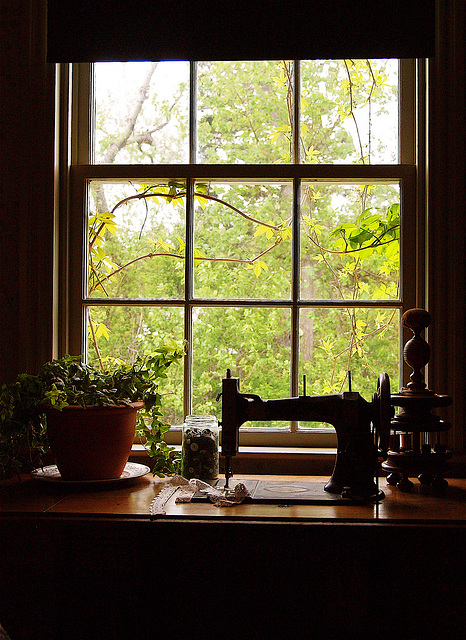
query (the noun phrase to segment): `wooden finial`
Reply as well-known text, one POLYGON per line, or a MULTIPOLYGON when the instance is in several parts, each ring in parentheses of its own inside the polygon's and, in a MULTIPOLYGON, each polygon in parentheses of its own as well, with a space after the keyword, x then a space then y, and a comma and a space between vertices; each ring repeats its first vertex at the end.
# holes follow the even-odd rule
POLYGON ((425 309, 415 308, 405 312, 402 317, 402 323, 403 327, 411 329, 414 335, 405 345, 403 352, 405 361, 413 370, 407 387, 410 393, 426 392, 426 386, 421 369, 430 361, 430 347, 420 334, 431 323, 431 316, 425 309))

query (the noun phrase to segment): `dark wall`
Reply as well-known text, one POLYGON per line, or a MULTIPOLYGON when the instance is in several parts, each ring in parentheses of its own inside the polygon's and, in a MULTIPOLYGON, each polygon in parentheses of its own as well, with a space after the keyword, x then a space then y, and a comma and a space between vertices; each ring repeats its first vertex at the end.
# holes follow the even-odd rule
POLYGON ((0 191, 0 381, 10 380, 20 371, 33 370, 49 358, 52 352, 52 339, 54 198, 54 67, 45 63, 45 1, 26 0, 21 2, 0 2, 0 30, 2 43, 0 49, 0 166, 1 170, 0 191))
POLYGON ((434 318, 429 331, 429 341, 432 347, 432 356, 429 368, 429 384, 436 393, 446 393, 453 397, 453 404, 447 415, 457 429, 449 434, 449 447, 457 451, 464 451, 466 443, 465 430, 465 381, 466 377, 465 362, 466 345, 465 340, 465 257, 466 253, 465 234, 465 172, 466 162, 465 91, 465 23, 466 3, 462 0, 439 0, 437 4, 437 17, 438 31, 436 56, 429 62, 428 75, 429 98, 427 127, 429 144, 427 168, 428 192, 428 204, 427 235, 428 240, 427 295, 427 307, 434 318))

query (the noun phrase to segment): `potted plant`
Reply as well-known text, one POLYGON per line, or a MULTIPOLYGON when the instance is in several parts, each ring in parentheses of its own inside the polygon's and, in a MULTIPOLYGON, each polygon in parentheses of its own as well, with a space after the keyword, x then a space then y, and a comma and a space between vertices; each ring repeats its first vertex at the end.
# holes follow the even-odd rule
POLYGON ((153 474, 175 473, 179 463, 174 451, 163 440, 164 433, 170 428, 162 422, 161 396, 158 391, 159 379, 166 377, 166 369, 174 362, 180 362, 185 352, 185 345, 173 341, 145 358, 140 357, 132 364, 112 361, 102 370, 82 362, 80 357, 67 355, 44 365, 37 375, 20 374, 13 383, 1 386, 0 398, 0 478, 42 466, 42 456, 50 450, 55 459, 63 480, 99 480, 119 477, 128 459, 135 434, 139 437, 154 461, 153 474))

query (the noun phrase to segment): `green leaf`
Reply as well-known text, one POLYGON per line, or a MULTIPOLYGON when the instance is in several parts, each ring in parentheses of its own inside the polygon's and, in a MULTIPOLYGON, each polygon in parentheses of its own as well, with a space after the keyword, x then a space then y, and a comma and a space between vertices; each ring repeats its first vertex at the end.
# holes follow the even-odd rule
POLYGON ((292 230, 290 225, 283 227, 281 230, 281 236, 282 240, 292 239, 292 230))
POLYGON ((324 350, 328 355, 331 355, 336 342, 335 340, 327 339, 323 339, 319 345, 318 346, 319 348, 324 350))
POLYGON ((109 338, 109 330, 107 326, 103 323, 100 323, 97 327, 95 333, 97 339, 98 339, 103 336, 108 342, 109 338))
POLYGON ((165 252, 169 253, 175 250, 175 247, 169 242, 165 241, 160 237, 158 237, 157 242, 157 246, 161 248, 165 252))
POLYGON ((360 260, 364 260, 368 258, 372 255, 374 251, 373 248, 366 248, 359 250, 357 253, 357 255, 360 260))
POLYGON ((314 232, 317 236, 322 235, 322 232, 325 231, 325 226, 321 224, 320 223, 316 218, 311 218, 310 216, 304 215, 303 220, 308 227, 310 232, 314 232))
POLYGON ((267 239, 271 239, 273 236, 273 228, 272 230, 269 226, 261 225, 255 230, 254 234, 254 238, 264 234, 266 235, 267 239))
POLYGON ((261 260, 258 260, 253 263, 247 265, 247 269, 252 269, 257 278, 258 277, 260 276, 263 270, 268 270, 268 266, 265 262, 261 260))
POLYGON ((194 196, 194 198, 200 205, 203 210, 205 210, 208 200, 200 194, 196 193, 194 196))
POLYGON ((193 251, 193 256, 194 260, 196 260, 205 259, 206 257, 204 253, 199 249, 198 248, 194 248, 193 251))

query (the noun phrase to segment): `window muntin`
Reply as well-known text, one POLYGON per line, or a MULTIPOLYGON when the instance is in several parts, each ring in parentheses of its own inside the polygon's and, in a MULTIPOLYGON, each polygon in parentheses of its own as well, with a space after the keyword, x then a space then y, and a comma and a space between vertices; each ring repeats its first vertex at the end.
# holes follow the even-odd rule
MULTIPOLYGON (((193 232, 193 248, 188 261, 186 280, 187 289, 179 299, 174 291, 162 293, 160 298, 144 298, 143 310, 154 307, 163 310, 177 308, 180 314, 175 333, 183 329, 185 335, 191 338, 191 352, 188 360, 193 362, 193 373, 185 378, 185 391, 184 412, 197 411, 204 401, 199 393, 192 389, 190 381, 196 379, 202 380, 202 372, 196 374, 195 354, 196 345, 194 337, 202 334, 205 329, 200 323, 196 328, 195 321, 201 317, 207 318, 217 311, 222 315, 227 315, 227 310, 235 308, 243 311, 249 307, 252 313, 257 309, 281 309, 289 328, 290 344, 289 375, 283 376, 283 371, 288 371, 288 360, 281 375, 291 387, 290 391, 293 395, 299 391, 301 373, 308 365, 302 355, 299 361, 299 339, 304 342, 299 325, 306 322, 305 317, 308 312, 335 315, 340 313, 343 318, 348 317, 351 310, 374 310, 373 319, 385 310, 394 311, 394 334, 398 345, 399 310, 405 305, 412 306, 412 287, 407 286, 406 275, 413 272, 413 266, 404 264, 404 279, 398 288, 398 296, 394 296, 392 301, 368 297, 360 301, 348 300, 349 306, 342 306, 337 297, 329 296, 328 301, 317 296, 304 297, 300 285, 299 241, 292 240, 290 253, 292 277, 291 294, 288 305, 273 297, 269 299, 237 300, 242 303, 234 305, 235 298, 223 300, 219 297, 211 304, 210 291, 204 300, 202 289, 197 285, 199 296, 197 307, 202 314, 196 311, 195 289, 189 287, 189 279, 195 280, 196 265, 202 262, 194 260, 196 207, 194 197, 189 204, 189 196, 185 204, 188 237, 193 232), (175 302, 179 302, 180 306, 176 307, 175 302)), ((233 180, 225 180, 226 176, 234 178, 233 183, 248 184, 252 175, 255 181, 270 185, 280 175, 279 182, 291 184, 292 222, 296 230, 301 213, 300 206, 302 195, 310 185, 314 186, 317 182, 339 184, 342 188, 349 183, 358 183, 365 186, 382 185, 382 189, 391 190, 390 197, 397 195, 403 205, 402 212, 409 209, 412 214, 414 198, 412 171, 408 165, 394 165, 393 169, 367 165, 367 160, 337 167, 338 159, 331 165, 319 166, 309 164, 306 170, 298 163, 299 155, 296 151, 299 127, 295 124, 300 111, 295 102, 293 116, 295 120, 291 132, 292 138, 290 156, 296 161, 292 163, 278 161, 275 165, 237 165, 235 170, 229 165, 224 169, 219 165, 209 164, 207 172, 200 163, 197 170, 192 166, 173 164, 160 172, 160 165, 149 167, 142 174, 140 165, 125 165, 117 168, 90 165, 72 173, 84 183, 99 180, 104 176, 106 182, 120 182, 123 176, 131 179, 132 187, 138 182, 146 184, 161 180, 158 175, 166 177, 168 169, 176 182, 183 181, 189 190, 189 184, 195 185, 213 182, 228 184, 233 180), (277 164, 283 166, 283 170, 277 170, 277 164)), ((191 123, 189 130, 190 158, 196 159, 196 141, 198 132, 195 128, 196 117, 195 94, 191 88, 191 123)), ((95 309, 102 309, 106 303, 111 310, 119 306, 120 299, 111 300, 104 298, 95 300, 95 309)), ((259 392, 265 397, 270 396, 262 381, 261 388, 247 389, 255 392, 259 392)), ((85 297, 74 308, 90 308, 90 300, 85 297)), ((124 306, 135 307, 138 299, 127 298, 124 306)), ((372 382, 369 386, 372 394, 379 371, 376 367, 372 382)), ((213 380, 212 384, 218 389, 224 371, 219 371, 218 380, 213 380)), ((394 359, 398 360, 398 347, 392 350, 394 359)), ((362 389, 356 380, 352 388, 362 389)), ((242 380, 242 388, 246 390, 247 380, 242 380)), ((334 321, 336 327, 342 321, 334 321)), ((316 394, 325 391, 322 387, 316 394)), ((288 391, 279 395, 289 395, 288 391)), ((195 69, 195 65, 191 65, 191 70, 195 69)))

